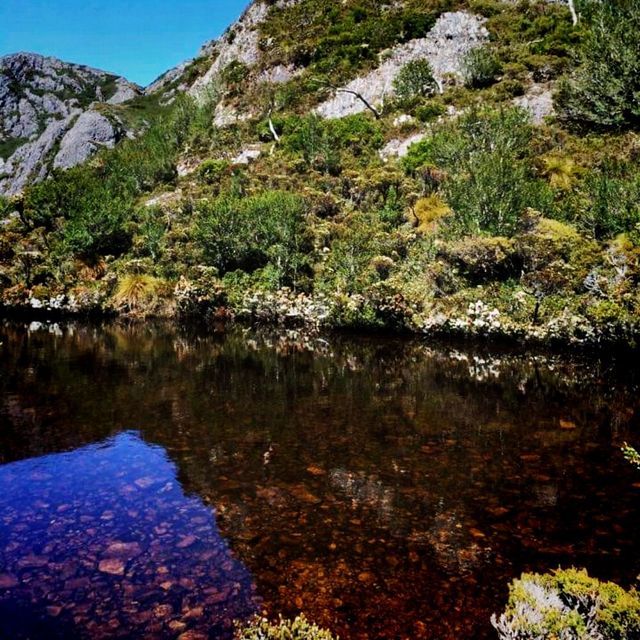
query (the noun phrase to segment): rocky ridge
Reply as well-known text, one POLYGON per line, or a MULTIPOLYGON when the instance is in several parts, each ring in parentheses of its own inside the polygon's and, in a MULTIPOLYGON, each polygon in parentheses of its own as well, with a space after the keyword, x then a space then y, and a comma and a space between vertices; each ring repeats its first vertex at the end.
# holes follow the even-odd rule
MULTIPOLYGON (((305 69, 280 63, 264 69, 261 63, 260 25, 269 17, 272 8, 294 4, 299 0, 253 0, 238 20, 229 27, 221 37, 205 43, 195 57, 165 72, 144 90, 121 77, 96 69, 30 53, 19 53, 0 58, 0 195, 17 195, 30 183, 45 178, 53 168, 67 168, 86 161, 100 146, 113 147, 126 133, 126 126, 105 105, 119 105, 140 96, 157 97, 160 105, 168 104, 183 92, 199 99, 216 90, 224 70, 230 63, 239 63, 254 71, 254 81, 274 84, 288 82, 305 69)), ((483 45, 490 38, 483 19, 465 11, 443 13, 429 34, 383 52, 378 67, 354 79, 317 106, 315 112, 326 118, 339 118, 366 110, 365 104, 354 93, 358 93, 371 104, 380 105, 393 94, 393 81, 403 64, 421 58, 428 59, 441 86, 460 75, 463 57, 472 49, 483 45)), ((536 86, 513 102, 531 111, 533 122, 540 123, 552 110, 550 88, 544 85, 536 86)), ((223 98, 217 103, 214 124, 222 128, 245 120, 254 114, 238 110, 223 98)), ((407 145, 399 139, 400 153, 394 147, 388 155, 402 155, 407 145)))
MULTIPOLYGON (((442 86, 446 81, 448 76, 460 76, 462 61, 467 53, 487 41, 489 36, 482 19, 463 11, 443 13, 426 37, 412 40, 396 47, 387 53, 387 59, 377 68, 365 75, 355 79, 344 87, 346 90, 357 93, 371 104, 379 104, 394 94, 393 81, 402 67, 409 62, 425 58, 429 60, 438 83, 442 86)), ((362 100, 351 93, 339 92, 332 98, 321 104, 316 110, 318 114, 328 118, 338 118, 365 111, 366 107, 362 100)))
POLYGON ((0 195, 13 195, 19 193, 27 184, 45 178, 52 168, 67 168, 86 160, 101 146, 111 147, 125 134, 123 125, 112 117, 100 112, 100 104, 118 105, 141 94, 141 88, 121 77, 97 69, 31 53, 19 53, 0 58, 0 195))

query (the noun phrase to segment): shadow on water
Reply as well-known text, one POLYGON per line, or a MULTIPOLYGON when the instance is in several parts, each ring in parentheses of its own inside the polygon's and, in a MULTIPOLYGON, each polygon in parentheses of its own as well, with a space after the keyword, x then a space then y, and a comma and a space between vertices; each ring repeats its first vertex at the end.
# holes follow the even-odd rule
POLYGON ((188 629, 208 636, 212 629, 229 636, 234 618, 243 619, 258 609, 253 580, 247 568, 233 556, 216 525, 213 511, 196 498, 185 496, 175 474, 175 468, 161 448, 145 444, 135 433, 124 432, 101 444, 0 466, 0 544, 3 550, 0 580, 0 636, 8 638, 146 638, 175 636, 188 629))
MULTIPOLYGON (((82 523, 82 532, 96 528, 96 545, 82 570, 94 572, 89 584, 67 595, 82 613, 65 618, 66 607, 51 621, 94 637, 98 627, 109 637, 136 633, 136 615, 159 636, 177 637, 181 622, 203 630, 214 621, 244 616, 259 604, 272 615, 302 612, 346 638, 493 638, 488 616, 504 605, 509 581, 523 571, 575 565, 628 586, 640 571, 638 553, 640 475, 622 459, 618 446, 625 440, 638 444, 639 408, 638 371, 609 362, 432 347, 419 341, 236 334, 216 336, 152 327, 6 324, 0 328, 0 445, 0 479, 13 468, 14 481, 32 492, 1 511, 23 525, 18 538, 38 537, 37 502, 72 505, 53 519, 97 517, 98 524, 82 523), (78 480, 97 468, 96 454, 121 465, 111 486, 105 481, 100 515, 93 499, 48 499, 41 494, 91 486, 78 480), (131 543, 138 528, 144 533, 144 553, 127 558, 124 576, 96 569, 111 542, 131 543), (54 456, 56 473, 40 486, 28 477, 37 461, 22 459, 79 448, 76 452, 54 456), (218 603, 211 601, 210 563, 233 564, 229 593, 214 580, 218 603), (73 456, 79 469, 73 482, 61 482, 66 456, 73 456), (159 565, 169 567, 170 580, 142 561, 153 552, 159 565), (94 603, 102 588, 113 594, 105 611, 94 603), (157 475, 165 479, 144 487, 134 482, 157 475), (165 532, 164 520, 177 517, 175 533, 165 532), (207 544, 223 555, 207 560, 207 544), (179 541, 192 536, 198 541, 179 549, 179 541), (124 431, 130 424, 139 430, 140 438, 124 431), (256 578, 257 594, 251 590, 249 572, 256 578), (108 439, 108 447, 84 446, 108 439), (175 554, 172 561, 160 560, 162 553, 175 554), (110 447, 124 450, 109 458, 110 447)), ((42 570, 56 588, 30 580, 38 605, 64 589, 64 566, 79 554, 72 535, 56 552, 32 551, 54 567, 42 570)), ((0 552, 18 562, 25 554, 1 541, 0 552)), ((39 567, 2 570, 21 580, 39 567)), ((21 604, 28 609, 33 598, 30 591, 21 604)), ((3 590, 13 597, 24 586, 3 590)), ((221 637, 221 628, 212 628, 210 637, 221 637)), ((4 531, 15 525, 0 519, 4 531)))

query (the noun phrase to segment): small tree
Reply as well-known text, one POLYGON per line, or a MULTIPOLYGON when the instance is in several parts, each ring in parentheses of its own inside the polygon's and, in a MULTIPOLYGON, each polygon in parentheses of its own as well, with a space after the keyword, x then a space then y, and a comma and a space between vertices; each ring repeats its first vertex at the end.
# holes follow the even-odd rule
POLYGON ((429 137, 411 146, 403 162, 408 173, 415 175, 423 173, 428 190, 436 190, 455 214, 447 217, 446 227, 458 234, 487 234, 511 236, 517 230, 522 214, 529 207, 545 211, 550 200, 548 186, 536 176, 531 155, 533 131, 526 111, 515 108, 501 110, 471 109, 456 119, 437 123, 431 127, 429 137))
POLYGON ((266 191, 248 198, 238 198, 225 194, 210 202, 201 202, 198 206, 194 236, 202 251, 207 264, 216 268, 222 274, 238 269, 250 273, 269 264, 275 271, 279 284, 296 286, 298 278, 307 261, 307 254, 310 248, 305 219, 305 203, 299 196, 282 191, 266 191))
POLYGON ((585 4, 583 14, 588 27, 578 54, 579 66, 569 79, 563 83, 556 97, 556 105, 560 118, 572 125, 605 129, 617 129, 628 126, 637 127, 640 123, 640 48, 637 43, 640 30, 640 3, 636 0, 620 0, 609 2, 591 0, 585 4))
POLYGON ((430 62, 426 59, 420 59, 409 62, 402 67, 393 82, 393 87, 396 94, 402 100, 420 97, 429 97, 435 94, 438 88, 430 62))
POLYGON ((499 61, 491 49, 483 47, 471 49, 463 59, 463 74, 466 87, 474 88, 483 88, 489 86, 494 83, 497 77, 501 72, 501 66, 499 61))

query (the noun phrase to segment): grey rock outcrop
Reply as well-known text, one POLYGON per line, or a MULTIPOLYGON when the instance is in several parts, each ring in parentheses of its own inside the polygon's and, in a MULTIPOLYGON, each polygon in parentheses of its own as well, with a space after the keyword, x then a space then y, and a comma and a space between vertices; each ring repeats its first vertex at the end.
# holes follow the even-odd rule
POLYGON ((257 27, 265 18, 269 10, 269 5, 265 2, 259 1, 251 4, 241 17, 219 40, 208 43, 200 50, 209 56, 215 56, 213 62, 207 72, 193 84, 189 91, 191 95, 197 96, 201 95, 207 86, 213 84, 220 73, 230 63, 236 61, 244 64, 250 67, 255 64, 259 56, 259 35, 257 27))
POLYGON ((77 115, 77 113, 73 113, 62 120, 53 120, 40 135, 33 140, 19 147, 4 164, 0 178, 0 194, 11 195, 19 193, 31 182, 43 179, 48 172, 45 160, 50 154, 61 137, 77 115))
POLYGON ((287 82, 301 73, 302 69, 297 69, 292 65, 277 65, 267 69, 260 74, 258 78, 258 82, 265 82, 273 84, 278 84, 287 82))
POLYGON ((79 116, 75 122, 62 138, 59 150, 54 159, 53 164, 54 168, 69 168, 88 160, 100 146, 112 148, 122 135, 120 128, 114 126, 110 120, 103 115, 94 111, 86 111, 79 116))
POLYGON ((411 145, 419 142, 426 137, 426 133, 420 132, 422 133, 416 133, 406 138, 402 139, 399 138, 390 140, 379 152, 379 155, 385 162, 390 159, 403 157, 407 155, 411 145))
POLYGON ((177 80, 181 78, 185 70, 193 60, 188 60, 163 73, 145 88, 145 94, 149 95, 160 91, 177 80))
POLYGON ((44 178, 53 167, 69 167, 85 160, 101 144, 109 146, 118 140, 119 128, 112 126, 108 119, 92 110, 92 104, 99 102, 118 104, 141 94, 140 88, 121 77, 96 69, 30 53, 19 53, 0 58, 0 183, 0 194, 11 195, 21 192, 27 184, 44 178))
POLYGON ((542 84, 533 84, 524 95, 517 97, 513 100, 514 104, 528 111, 534 124, 542 124, 546 117, 550 116, 554 113, 553 96, 552 88, 548 85, 542 84))
POLYGON ((114 94, 106 100, 107 103, 114 105, 121 104, 133 99, 141 94, 140 88, 132 84, 123 78, 119 77, 116 81, 116 89, 114 94))
MULTIPOLYGON (((387 52, 385 61, 373 71, 350 82, 345 89, 359 93, 371 104, 378 105, 386 98, 393 95, 393 81, 402 67, 409 62, 424 58, 429 59, 437 81, 442 82, 447 75, 460 76, 464 56, 471 50, 480 46, 488 39, 489 34, 483 24, 483 19, 465 11, 444 13, 425 38, 416 39, 395 47, 387 52)), ((318 114, 328 118, 338 118, 364 111, 366 107, 361 100, 351 94, 339 92, 332 98, 321 104, 316 110, 318 114)))
POLYGON ((238 155, 233 158, 231 162, 234 164, 249 164, 256 160, 260 157, 262 153, 260 145, 254 144, 255 145, 250 145, 243 149, 238 155))

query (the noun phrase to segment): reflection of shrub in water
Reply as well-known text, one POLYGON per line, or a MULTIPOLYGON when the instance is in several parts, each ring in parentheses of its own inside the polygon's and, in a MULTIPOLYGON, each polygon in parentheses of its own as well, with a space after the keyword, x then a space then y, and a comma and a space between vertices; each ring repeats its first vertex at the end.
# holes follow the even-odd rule
POLYGON ((344 492, 351 500, 354 506, 367 507, 374 509, 378 514, 382 521, 390 521, 395 512, 395 493, 393 489, 386 486, 379 480, 360 472, 356 473, 341 469, 335 469, 330 472, 331 484, 344 492))

